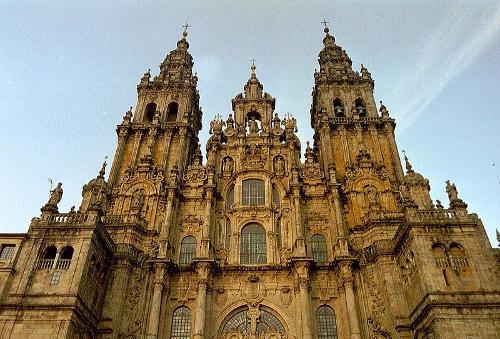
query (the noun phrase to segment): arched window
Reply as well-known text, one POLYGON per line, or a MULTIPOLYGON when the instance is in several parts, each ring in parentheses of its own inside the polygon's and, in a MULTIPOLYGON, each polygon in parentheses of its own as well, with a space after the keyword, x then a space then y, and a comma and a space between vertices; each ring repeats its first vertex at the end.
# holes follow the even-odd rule
POLYGON ((468 261, 465 252, 462 247, 458 244, 456 243, 451 243, 448 250, 449 257, 451 264, 454 269, 462 269, 467 267, 468 265, 468 261))
POLYGON ((339 98, 338 98, 333 101, 333 103, 334 113, 336 117, 343 117, 345 116, 344 112, 344 108, 342 102, 339 98))
POLYGON ((155 114, 157 105, 154 103, 150 103, 146 105, 145 112, 144 116, 146 121, 151 122, 152 122, 153 118, 155 114))
POLYGON ((243 264, 263 264, 267 262, 266 253, 266 233, 263 227, 257 224, 253 223, 247 225, 242 229, 241 234, 240 257, 240 262, 243 264))
POLYGON ((337 337, 336 322, 336 318, 334 310, 330 306, 322 305, 317 310, 316 315, 317 321, 318 339, 336 339, 337 337))
POLYGON ((326 240, 324 236, 319 234, 318 234, 311 236, 311 249, 313 260, 317 263, 324 263, 328 261, 326 240))
POLYGON ((193 260, 196 254, 196 238, 192 236, 186 236, 181 242, 179 263, 182 264, 190 264, 193 260))
POLYGON ((42 257, 40 260, 38 268, 41 269, 51 269, 53 266, 54 262, 57 252, 57 248, 54 246, 48 246, 44 251, 42 257))
POLYGON ((226 197, 225 208, 227 209, 231 209, 234 203, 234 186, 231 186, 228 191, 227 190, 226 197))
POLYGON ((167 110, 167 122, 175 122, 177 119, 178 109, 178 105, 176 102, 172 102, 168 105, 167 110))
POLYGON ((171 331, 170 338, 175 339, 191 339, 191 312, 189 308, 184 306, 176 308, 173 313, 171 331))
POLYGON ((264 181, 257 179, 247 179, 242 182, 242 205, 264 205, 265 201, 265 194, 264 181))
POLYGON ((63 269, 65 270, 69 268, 71 263, 72 258, 74 251, 73 247, 69 246, 65 246, 61 251, 60 256, 58 260, 56 265, 56 269, 63 269))
POLYGON ((356 99, 354 104, 357 111, 359 115, 359 117, 366 117, 366 108, 364 104, 362 99, 358 98, 359 99, 356 99))
POLYGON ((254 331, 261 335, 272 332, 277 332, 283 335, 286 333, 285 328, 277 316, 267 310, 259 309, 258 321, 253 325, 247 310, 249 309, 245 308, 231 315, 224 325, 222 332, 224 334, 229 332, 234 333, 238 333, 244 335, 254 331), (250 327, 255 326, 255 329, 250 327))

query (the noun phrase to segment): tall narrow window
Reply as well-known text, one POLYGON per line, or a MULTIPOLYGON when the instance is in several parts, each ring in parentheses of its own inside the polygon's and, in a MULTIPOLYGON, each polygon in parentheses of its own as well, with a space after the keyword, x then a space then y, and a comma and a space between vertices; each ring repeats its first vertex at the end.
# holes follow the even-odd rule
POLYGON ((358 98, 359 99, 356 99, 354 104, 357 111, 359 115, 359 117, 366 117, 366 108, 364 104, 362 99, 358 98))
POLYGON ((181 306, 174 311, 172 319, 171 333, 170 338, 175 339, 191 339, 191 312, 189 308, 184 306, 181 306))
POLYGON ((176 102, 172 102, 168 105, 167 112, 167 122, 175 122, 177 119, 178 109, 178 105, 176 102))
POLYGON ((146 121, 151 122, 152 122, 154 116, 156 111, 157 105, 154 103, 150 103, 146 105, 145 112, 144 116, 146 121))
POLYGON ((265 196, 264 182, 263 180, 253 179, 249 179, 242 182, 242 205, 264 205, 265 201, 264 194, 265 196))
POLYGON ((193 260, 195 256, 196 252, 196 238, 192 236, 187 236, 181 241, 180 254, 179 263, 182 264, 190 264, 193 260))
POLYGON ((225 205, 226 209, 231 209, 234 203, 234 186, 231 186, 227 192, 226 195, 226 201, 225 205))
POLYGON ((241 232, 240 260, 241 264, 263 264, 267 262, 266 253, 266 234, 264 228, 257 224, 249 224, 243 228, 241 232))
POLYGON ((311 250, 313 258, 313 260, 317 263, 324 263, 328 261, 327 254, 327 248, 325 236, 318 234, 311 236, 311 250))
POLYGON ((4 245, 1 247, 0 256, 0 260, 10 259, 13 255, 14 253, 15 245, 4 245))
POLYGON ((226 233, 225 244, 225 248, 228 249, 230 248, 231 238, 231 222, 230 220, 226 220, 226 233))
POLYGON ((322 305, 317 310, 316 315, 317 319, 318 335, 318 339, 337 339, 336 322, 336 318, 334 310, 330 306, 322 305))
POLYGON ((333 103, 334 113, 336 117, 343 117, 345 116, 342 101, 338 98, 333 101, 333 103))
POLYGON ((74 250, 72 246, 65 246, 61 251, 60 256, 56 264, 56 269, 62 269, 67 270, 70 266, 74 250))

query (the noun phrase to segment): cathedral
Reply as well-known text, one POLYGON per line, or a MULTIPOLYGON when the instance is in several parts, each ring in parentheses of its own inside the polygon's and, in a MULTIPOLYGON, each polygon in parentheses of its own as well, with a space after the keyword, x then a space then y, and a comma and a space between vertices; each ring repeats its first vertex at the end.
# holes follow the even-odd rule
POLYGON ((198 135, 202 127, 202 111, 186 32, 161 64, 157 75, 146 72, 137 85, 137 105, 126 112, 117 129, 117 148, 111 165, 103 164, 97 176, 83 186, 80 207, 63 213, 57 209, 64 193, 61 182, 52 191, 39 216, 33 218, 26 234, 0 234, 0 338, 103 338, 194 339, 473 338, 498 338, 500 331, 499 255, 491 247, 479 216, 470 212, 451 181, 445 183, 450 205, 431 200, 429 181, 415 170, 406 156, 402 165, 394 134, 396 123, 385 106, 374 101, 374 81, 366 67, 354 71, 350 57, 325 27, 318 71, 314 71, 310 122, 314 132, 313 142, 304 144, 302 157, 297 120, 289 114, 282 116, 275 111, 276 99, 264 90, 253 64, 247 82, 231 101, 232 113, 211 120, 204 160, 198 135))

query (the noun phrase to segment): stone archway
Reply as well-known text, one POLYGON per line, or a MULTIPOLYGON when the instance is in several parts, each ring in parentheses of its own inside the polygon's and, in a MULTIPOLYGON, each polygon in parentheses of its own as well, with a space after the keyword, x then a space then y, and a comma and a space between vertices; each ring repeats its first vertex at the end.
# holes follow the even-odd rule
POLYGON ((260 306, 252 307, 244 306, 229 314, 223 322, 219 334, 218 338, 225 339, 283 339, 288 338, 285 327, 279 317, 265 307, 260 306))

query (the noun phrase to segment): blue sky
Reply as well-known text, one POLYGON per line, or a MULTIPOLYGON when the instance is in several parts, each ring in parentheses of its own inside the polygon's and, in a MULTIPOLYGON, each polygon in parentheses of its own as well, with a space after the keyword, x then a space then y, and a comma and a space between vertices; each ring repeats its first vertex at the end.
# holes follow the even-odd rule
POLYGON ((49 188, 48 178, 63 182, 64 194, 59 210, 66 211, 73 205, 80 206, 82 186, 96 175, 105 156, 113 157, 116 143, 115 128, 128 108, 136 103, 136 84, 149 67, 154 75, 158 73, 158 66, 180 37, 186 17, 191 26, 188 39, 198 75, 204 127, 200 137, 203 144, 208 139, 208 123, 218 113, 227 116, 231 109, 231 98, 240 92, 249 75, 249 59, 256 58, 258 76, 267 91, 277 99, 276 110, 282 115, 287 111, 298 118, 302 148, 312 136, 309 120, 313 75, 324 34, 320 23, 325 17, 330 23, 330 31, 350 56, 356 70, 363 62, 375 80, 375 98, 383 101, 398 124, 396 130, 399 149, 407 152, 415 169, 430 180, 432 197, 448 204, 444 181, 449 179, 456 184, 461 198, 469 204, 469 212, 477 213, 482 219, 491 240, 496 247, 495 228, 500 228, 500 152, 499 143, 500 71, 498 59, 500 52, 500 3, 496 1, 251 1, 5 1, 0 2, 0 121, 3 131, 0 139, 2 191, 0 195, 0 232, 25 232, 32 217, 39 215, 39 208, 47 201, 49 188))

